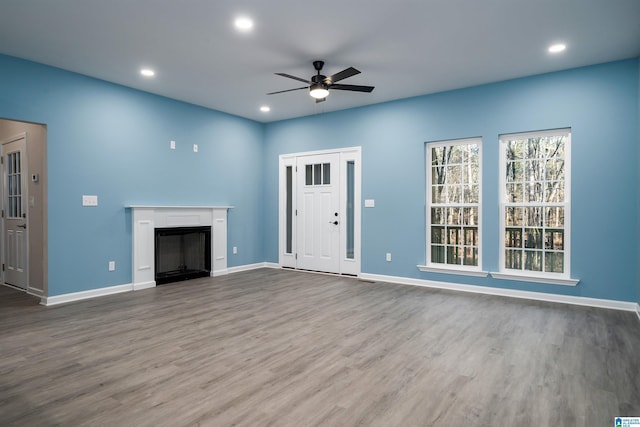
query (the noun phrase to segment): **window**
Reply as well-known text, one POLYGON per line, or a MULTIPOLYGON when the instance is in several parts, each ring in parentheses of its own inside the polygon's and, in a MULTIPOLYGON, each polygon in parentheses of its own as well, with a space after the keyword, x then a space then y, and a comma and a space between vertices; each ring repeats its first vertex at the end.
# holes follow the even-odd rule
POLYGON ((21 155, 20 151, 7 153, 7 187, 6 191, 7 203, 7 218, 14 219, 23 217, 22 208, 22 186, 21 155))
POLYGON ((305 171, 305 185, 310 186, 327 185, 331 184, 330 179, 330 163, 323 163, 321 164, 307 164, 305 171))
POLYGON ((500 137, 501 199, 501 272, 506 273, 520 274, 529 276, 569 278, 570 194, 570 129, 560 130, 520 134, 504 135, 500 137))
POLYGON ((430 271, 429 268, 477 271, 481 270, 481 250, 480 246, 481 236, 480 222, 481 200, 481 138, 427 143, 427 207, 426 211, 427 235, 427 264, 423 271, 430 271))

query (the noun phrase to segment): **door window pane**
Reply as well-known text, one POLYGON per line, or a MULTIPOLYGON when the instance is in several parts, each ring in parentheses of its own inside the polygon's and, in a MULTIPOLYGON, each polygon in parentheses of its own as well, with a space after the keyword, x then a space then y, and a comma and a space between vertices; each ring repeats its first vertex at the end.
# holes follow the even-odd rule
POLYGON ((13 152, 7 154, 6 160, 7 164, 7 185, 6 194, 7 216, 9 218, 22 218, 22 197, 21 174, 21 152, 13 152))
POLYGON ((293 179, 292 166, 287 166, 286 169, 286 237, 286 248, 285 252, 288 254, 292 254, 293 221, 293 201, 292 203, 293 195, 293 190, 292 183, 293 179))
POLYGON ((309 165, 305 165, 305 185, 309 186, 313 185, 313 165, 307 164, 309 165))
POLYGON ((323 175, 322 184, 329 185, 330 183, 330 163, 324 163, 322 166, 323 175))
POLYGON ((322 183, 321 176, 321 164, 315 164, 313 165, 314 169, 314 185, 319 185, 322 183))
MULTIPOLYGON (((354 249, 354 234, 355 212, 354 208, 355 204, 355 165, 354 161, 347 161, 346 169, 347 177, 347 187, 346 191, 347 195, 346 229, 346 259, 354 259, 355 254, 354 249)), ((326 164, 326 170, 329 170, 329 164, 326 164)), ((325 184, 329 184, 328 180, 325 184)))

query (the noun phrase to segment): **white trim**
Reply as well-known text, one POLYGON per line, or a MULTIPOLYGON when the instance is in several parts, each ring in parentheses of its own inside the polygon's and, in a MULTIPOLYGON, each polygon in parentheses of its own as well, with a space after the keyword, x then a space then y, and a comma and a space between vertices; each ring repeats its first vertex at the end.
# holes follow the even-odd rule
POLYGON ((636 314, 638 315, 639 321, 640 319, 640 303, 639 303, 637 304, 636 305, 636 314))
POLYGON ((266 268, 265 263, 256 263, 252 264, 249 264, 232 267, 227 268, 227 273, 230 274, 241 272, 255 270, 255 269, 266 268))
POLYGON ((427 272, 446 274, 461 275, 479 277, 486 277, 490 274, 487 271, 475 270, 458 269, 438 267, 433 266, 421 265, 417 265, 417 267, 420 271, 427 272))
POLYGON ((302 157, 305 156, 311 156, 328 154, 339 153, 352 152, 361 151, 362 146, 355 146, 353 147, 338 148, 332 149, 320 150, 304 152, 290 153, 282 154, 279 156, 281 159, 302 157))
POLYGON ((261 263, 257 263, 237 266, 228 268, 227 271, 228 274, 232 274, 241 272, 254 270, 264 268, 279 269, 282 267, 277 263, 263 262, 261 263))
POLYGON ((133 284, 122 284, 124 285, 119 285, 94 289, 72 293, 65 294, 48 297, 41 297, 41 305, 50 306, 83 300, 103 296, 121 293, 128 292, 133 290, 133 284))
POLYGON ((376 281, 398 284, 450 290, 525 299, 550 302, 576 305, 619 310, 626 311, 635 311, 638 304, 632 302, 563 295, 508 289, 471 285, 467 285, 452 283, 383 275, 363 273, 358 276, 362 279, 376 281))
POLYGON ((570 286, 575 286, 579 283, 579 279, 569 279, 540 276, 517 274, 502 273, 496 272, 491 272, 491 277, 502 280, 511 280, 529 282, 549 284, 557 285, 570 286))
POLYGON ((211 277, 216 277, 223 276, 229 274, 229 272, 227 268, 223 268, 225 269, 213 270, 211 271, 210 276, 211 277))
POLYGON ((154 281, 142 282, 133 284, 133 289, 131 290, 135 291, 147 289, 156 287, 156 284, 155 279, 154 281))
POLYGON ((125 209, 137 209, 141 208, 146 209, 172 209, 176 208, 181 209, 233 209, 235 206, 186 206, 164 205, 125 205, 125 209))
POLYGON ((549 130, 531 131, 519 133, 503 134, 499 134, 499 139, 503 140, 528 139, 532 137, 536 137, 543 136, 541 137, 554 136, 570 136, 571 132, 570 126, 569 128, 547 129, 549 130))
MULTIPOLYGON (((50 306, 93 298, 115 294, 152 288, 156 287, 155 281, 141 283, 118 285, 59 295, 48 297, 41 297, 41 305, 50 306)), ((219 276, 263 268, 281 268, 278 264, 265 262, 233 267, 226 269, 212 272, 211 277, 219 276)), ((9 286, 15 289, 23 291, 24 289, 9 286)))
POLYGON ((264 264, 264 268, 278 269, 282 268, 281 267, 278 263, 266 262, 264 264))

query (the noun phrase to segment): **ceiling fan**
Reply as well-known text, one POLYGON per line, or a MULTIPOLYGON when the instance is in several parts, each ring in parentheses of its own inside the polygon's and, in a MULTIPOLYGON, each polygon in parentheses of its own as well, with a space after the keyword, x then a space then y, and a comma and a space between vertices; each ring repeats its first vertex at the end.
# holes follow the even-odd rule
POLYGON ((371 86, 337 84, 335 83, 361 73, 360 71, 352 67, 346 69, 328 77, 320 74, 325 62, 317 60, 312 62, 317 73, 308 80, 284 73, 274 73, 277 75, 289 78, 303 82, 307 84, 307 86, 291 89, 273 92, 266 94, 270 95, 299 90, 308 89, 311 96, 316 99, 316 103, 325 101, 331 90, 341 90, 363 92, 371 93, 375 87, 371 86))

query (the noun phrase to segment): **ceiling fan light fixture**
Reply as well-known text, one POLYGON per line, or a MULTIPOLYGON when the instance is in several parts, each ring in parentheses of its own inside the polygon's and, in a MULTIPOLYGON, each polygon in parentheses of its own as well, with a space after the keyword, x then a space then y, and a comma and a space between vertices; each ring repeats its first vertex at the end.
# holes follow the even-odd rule
POLYGON ((310 94, 313 98, 317 99, 321 99, 325 98, 329 95, 329 91, 326 85, 322 83, 315 83, 310 86, 310 94))

